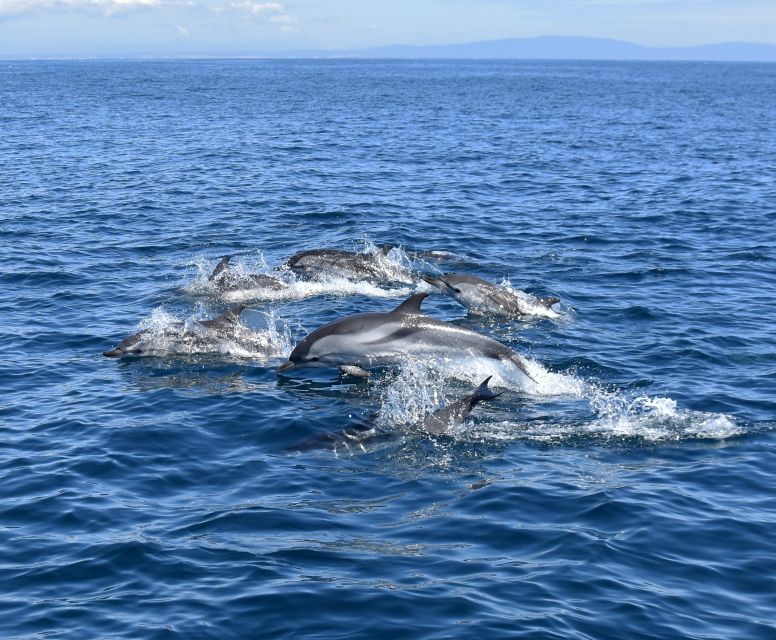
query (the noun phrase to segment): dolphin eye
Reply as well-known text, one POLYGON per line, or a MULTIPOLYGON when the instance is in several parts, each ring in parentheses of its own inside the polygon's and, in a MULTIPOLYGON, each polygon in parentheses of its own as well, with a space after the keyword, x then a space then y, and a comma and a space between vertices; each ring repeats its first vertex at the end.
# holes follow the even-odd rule
POLYGON ((311 361, 318 361, 321 359, 318 357, 313 357, 308 359, 311 361))
POLYGON ((461 293, 461 289, 459 288, 455 288, 455 287, 453 288, 456 293, 461 293))

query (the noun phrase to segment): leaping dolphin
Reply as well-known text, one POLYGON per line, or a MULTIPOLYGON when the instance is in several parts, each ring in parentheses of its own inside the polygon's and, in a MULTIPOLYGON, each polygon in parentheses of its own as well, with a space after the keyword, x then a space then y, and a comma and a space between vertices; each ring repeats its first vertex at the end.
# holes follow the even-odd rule
POLYGON ((267 274, 249 274, 245 275, 236 273, 228 268, 232 256, 227 255, 222 258, 208 279, 210 283, 223 292, 230 292, 242 290, 261 289, 279 290, 287 288, 288 285, 284 282, 267 274))
POLYGON ((311 436, 285 449, 286 452, 299 452, 317 449, 332 449, 335 453, 341 450, 366 452, 381 444, 399 439, 404 431, 417 431, 437 435, 447 433, 450 429, 463 422, 479 402, 496 398, 502 394, 491 391, 488 386, 491 376, 489 376, 470 394, 437 410, 429 415, 418 425, 407 425, 405 430, 390 430, 376 426, 372 420, 353 424, 337 432, 330 432, 311 436))
POLYGON ((405 269, 391 265, 384 260, 392 247, 381 247, 376 252, 360 253, 335 249, 317 249, 299 252, 290 257, 284 265, 301 278, 311 280, 319 280, 328 276, 340 277, 352 280, 368 280, 380 283, 385 282, 399 282, 411 285, 414 281, 410 272, 405 269))
MULTIPOLYGON (((180 323, 162 331, 164 337, 191 345, 203 343, 213 339, 228 337, 238 325, 240 313, 247 307, 241 304, 235 304, 218 317, 210 320, 201 320, 196 323, 208 331, 203 334, 180 323)), ((142 356, 154 351, 153 346, 147 342, 160 334, 152 329, 145 329, 123 339, 114 349, 102 353, 105 357, 118 358, 129 355, 142 356)))
POLYGON ((452 297, 460 304, 468 309, 471 313, 481 315, 494 315, 508 317, 519 317, 527 315, 541 315, 561 300, 556 297, 546 297, 540 298, 521 291, 518 295, 477 277, 464 274, 447 274, 439 277, 423 276, 424 280, 438 288, 440 292, 452 297))
POLYGON ((500 342, 476 332, 423 314, 420 307, 428 293, 419 293, 411 296, 392 311, 356 314, 329 323, 312 332, 296 346, 285 363, 278 368, 279 373, 300 366, 324 367, 345 366, 350 373, 370 367, 388 366, 402 363, 409 357, 430 358, 434 359, 454 357, 467 354, 511 363, 532 381, 522 358, 500 342))

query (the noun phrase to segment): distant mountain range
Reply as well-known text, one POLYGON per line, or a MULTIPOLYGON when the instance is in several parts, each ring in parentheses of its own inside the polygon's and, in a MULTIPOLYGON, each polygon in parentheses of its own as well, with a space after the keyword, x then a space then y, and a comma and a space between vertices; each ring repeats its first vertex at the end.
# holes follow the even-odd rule
POLYGON ((776 62, 776 45, 739 42, 735 42, 686 47, 650 47, 612 39, 565 36, 542 36, 527 38, 518 38, 443 45, 395 45, 353 50, 312 50, 263 53, 262 57, 342 58, 461 59, 549 59, 604 60, 757 61, 776 62))

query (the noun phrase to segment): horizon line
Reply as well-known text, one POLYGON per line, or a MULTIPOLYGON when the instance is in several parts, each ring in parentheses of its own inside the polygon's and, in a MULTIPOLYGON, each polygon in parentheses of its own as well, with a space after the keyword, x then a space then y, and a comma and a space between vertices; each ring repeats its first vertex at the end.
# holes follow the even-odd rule
POLYGON ((776 43, 741 41, 725 41, 694 45, 670 46, 645 45, 629 41, 612 38, 566 35, 544 35, 540 36, 516 37, 437 44, 391 44, 345 49, 305 48, 274 50, 215 52, 180 51, 168 53, 143 51, 112 53, 102 53, 0 54, 0 61, 7 62, 40 61, 160 60, 223 59, 342 59, 361 60, 380 59, 411 60, 415 59, 438 60, 510 60, 589 61, 695 62, 776 62, 776 43), (491 46, 504 44, 525 45, 542 41, 546 44, 556 40, 559 44, 565 40, 567 46, 575 43, 581 50, 574 52, 560 50, 557 56, 545 50, 545 55, 538 55, 527 52, 465 54, 458 56, 450 53, 434 57, 433 52, 437 50, 491 46), (727 60, 723 58, 674 58, 670 54, 709 54, 708 50, 736 48, 764 48, 774 59, 744 59, 739 56, 727 60), (617 53, 585 50, 585 45, 595 44, 634 48, 639 51, 617 53), (647 58, 639 57, 639 53, 653 55, 647 58), (397 50, 396 55, 386 54, 390 50, 397 50), (660 53, 665 53, 668 57, 660 58, 660 53), (423 49, 428 53, 422 56, 423 49), (405 54, 399 52, 406 48, 405 54))

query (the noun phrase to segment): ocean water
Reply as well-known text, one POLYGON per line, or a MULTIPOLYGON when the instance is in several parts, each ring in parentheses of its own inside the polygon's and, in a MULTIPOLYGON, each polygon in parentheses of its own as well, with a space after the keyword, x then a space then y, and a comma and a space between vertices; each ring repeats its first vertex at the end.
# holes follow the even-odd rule
POLYGON ((776 602, 776 401, 776 64, 430 61, 247 61, 0 62, 0 430, 0 636, 10 638, 774 638, 776 602), (352 313, 388 310, 426 284, 350 281, 297 282, 277 268, 293 252, 324 246, 369 252, 384 242, 399 246, 386 257, 389 268, 471 273, 515 289, 562 299, 552 314, 512 321, 477 318, 448 298, 433 294, 423 303, 427 313, 493 336, 526 357, 535 385, 470 356, 440 367, 413 360, 361 383, 325 369, 275 372, 298 340, 323 323, 352 313), (360 422, 380 424, 398 437, 362 452, 284 451, 296 442, 360 422), (432 437, 411 429, 431 411, 466 394, 488 374, 501 397, 479 406, 447 435, 432 437), (291 284, 281 292, 219 295, 206 280, 219 258, 229 253, 238 271, 280 274, 291 284), (198 319, 215 317, 235 301, 245 303, 239 337, 200 341, 198 319), (110 360, 101 354, 139 329, 149 329, 154 355, 110 360))

